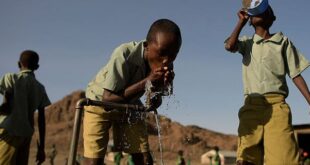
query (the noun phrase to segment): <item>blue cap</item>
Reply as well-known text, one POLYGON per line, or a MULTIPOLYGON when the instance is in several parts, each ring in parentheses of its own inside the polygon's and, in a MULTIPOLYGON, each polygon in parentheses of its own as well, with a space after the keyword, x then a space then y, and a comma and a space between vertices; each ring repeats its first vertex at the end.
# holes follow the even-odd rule
POLYGON ((248 15, 253 16, 255 16, 261 14, 265 12, 269 5, 268 0, 243 0, 243 6, 247 11, 248 15))

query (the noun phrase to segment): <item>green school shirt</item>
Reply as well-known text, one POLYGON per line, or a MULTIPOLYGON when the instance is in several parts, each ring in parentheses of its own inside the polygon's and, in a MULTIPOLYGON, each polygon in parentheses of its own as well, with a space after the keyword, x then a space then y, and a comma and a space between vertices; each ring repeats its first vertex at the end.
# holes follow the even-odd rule
POLYGON ((243 55, 242 76, 243 74, 244 94, 247 95, 258 94, 260 95, 268 93, 278 93, 287 96, 289 92, 286 80, 286 73, 290 78, 294 78, 298 75, 310 65, 303 55, 298 51, 291 41, 280 32, 273 35, 270 39, 266 40, 255 34, 252 38, 244 37, 240 38, 238 44, 238 52, 243 55))
MULTIPOLYGON (((88 85, 86 91, 86 97, 94 100, 101 101, 103 95, 104 89, 106 89, 117 93, 125 89, 131 85, 136 83, 140 81, 146 77, 146 65, 143 57, 144 45, 143 47, 144 40, 139 42, 131 42, 123 44, 116 48, 113 52, 110 59, 106 65, 100 70, 92 81, 88 85)), ((134 98, 129 102, 134 103, 140 103, 140 95, 139 97, 134 98)))
POLYGON ((43 108, 50 105, 50 101, 47 95, 44 87, 41 83, 36 80, 34 73, 30 70, 25 70, 18 73, 12 73, 14 74, 9 73, 4 75, 0 80, 0 93, 9 92, 12 96, 12 102, 10 106, 11 108, 9 115, 0 115, 0 128, 4 128, 10 135, 26 137, 31 137, 34 131, 33 127, 33 123, 34 113, 36 109, 43 108))

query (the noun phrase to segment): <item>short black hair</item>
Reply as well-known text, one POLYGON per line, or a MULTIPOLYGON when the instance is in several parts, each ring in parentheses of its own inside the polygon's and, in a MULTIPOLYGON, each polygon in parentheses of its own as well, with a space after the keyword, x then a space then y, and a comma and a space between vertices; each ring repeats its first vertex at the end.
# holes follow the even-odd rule
POLYGON ((275 21, 276 17, 273 10, 271 6, 269 5, 267 9, 266 8, 266 13, 267 11, 269 15, 270 15, 275 21))
POLYGON ((270 28, 275 20, 276 20, 276 16, 274 14, 273 10, 270 5, 269 5, 265 12, 263 13, 265 16, 266 17, 267 16, 270 20, 271 18, 271 22, 268 22, 267 27, 270 28))
POLYGON ((24 66, 31 70, 35 70, 38 69, 39 65, 38 63, 39 61, 39 56, 35 51, 31 50, 26 50, 22 52, 20 56, 19 62, 24 66))
POLYGON ((179 47, 180 45, 181 47, 182 41, 181 33, 180 29, 177 24, 172 21, 168 19, 158 19, 160 20, 156 20, 151 26, 147 34, 146 40, 148 41, 146 42, 151 42, 155 41, 155 34, 159 32, 171 33, 175 35, 177 39, 179 47))

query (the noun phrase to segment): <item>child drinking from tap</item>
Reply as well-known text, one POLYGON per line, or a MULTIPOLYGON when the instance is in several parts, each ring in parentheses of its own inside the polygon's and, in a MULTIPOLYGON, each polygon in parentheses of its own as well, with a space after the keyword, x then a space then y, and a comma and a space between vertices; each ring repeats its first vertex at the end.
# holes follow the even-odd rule
MULTIPOLYGON (((174 75, 171 65, 176 58, 182 43, 181 33, 177 24, 170 20, 166 19, 159 19, 152 24, 145 40, 138 42, 131 42, 123 44, 116 48, 107 64, 101 69, 92 81, 88 85, 86 91, 86 97, 91 99, 100 101, 102 100, 120 103, 141 104, 140 97, 144 94, 146 81, 150 81, 154 86, 159 87, 172 82, 174 75)), ((154 164, 149 151, 148 137, 144 118, 140 112, 133 112, 125 113, 116 109, 108 112, 104 108, 95 106, 85 106, 84 124, 84 130, 83 134, 84 140, 84 148, 85 164, 103 164, 109 138, 109 129, 113 126, 113 137, 115 149, 119 151, 123 151, 131 154, 135 163, 140 165, 147 164, 154 164)))

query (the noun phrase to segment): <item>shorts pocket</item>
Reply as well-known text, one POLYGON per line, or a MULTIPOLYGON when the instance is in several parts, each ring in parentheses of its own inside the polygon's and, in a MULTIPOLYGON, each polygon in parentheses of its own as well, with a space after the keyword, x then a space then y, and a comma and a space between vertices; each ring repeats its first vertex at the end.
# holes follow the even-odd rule
POLYGON ((291 124, 292 122, 292 116, 290 108, 288 104, 286 103, 281 103, 279 107, 280 108, 278 112, 275 114, 278 114, 277 117, 278 118, 282 121, 279 122, 291 124))
POLYGON ((280 108, 282 111, 287 113, 290 114, 291 112, 289 105, 286 103, 281 103, 280 106, 280 108))

